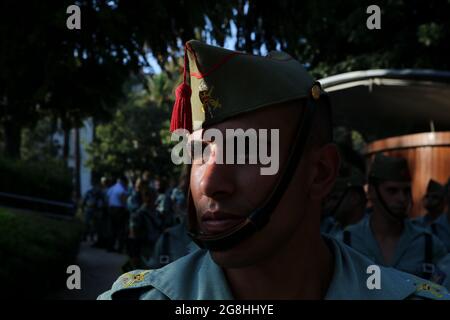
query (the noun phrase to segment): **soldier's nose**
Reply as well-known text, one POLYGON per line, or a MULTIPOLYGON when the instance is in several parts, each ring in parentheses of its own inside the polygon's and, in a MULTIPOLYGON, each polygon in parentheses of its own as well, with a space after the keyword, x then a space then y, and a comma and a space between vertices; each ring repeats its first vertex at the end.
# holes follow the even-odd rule
POLYGON ((201 178, 200 185, 201 192, 206 196, 212 198, 218 199, 226 197, 234 193, 235 187, 233 180, 233 175, 230 171, 230 166, 223 164, 217 164, 215 161, 205 164, 206 167, 201 178))

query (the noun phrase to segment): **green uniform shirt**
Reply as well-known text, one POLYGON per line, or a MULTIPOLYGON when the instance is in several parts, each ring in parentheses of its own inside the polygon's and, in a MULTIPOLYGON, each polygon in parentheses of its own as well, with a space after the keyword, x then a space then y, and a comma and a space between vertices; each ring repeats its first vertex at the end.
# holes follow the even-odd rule
POLYGON ((321 233, 325 234, 329 234, 330 231, 336 223, 336 221, 334 217, 332 216, 328 216, 321 220, 320 229, 321 233))
MULTIPOLYGON (((392 262, 389 264, 385 262, 380 248, 370 226, 370 217, 366 217, 357 224, 347 227, 345 230, 349 232, 351 241, 350 246, 359 252, 368 257, 377 264, 393 268, 422 277, 424 276, 423 271, 425 260, 426 233, 428 233, 432 243, 431 248, 431 255, 432 261, 428 262, 436 265, 447 253, 446 249, 442 242, 436 237, 430 234, 428 230, 414 224, 409 220, 405 220, 405 226, 396 248, 392 262)), ((337 238, 343 241, 343 232, 337 238)))
POLYGON ((447 251, 450 252, 450 223, 449 218, 447 214, 443 214, 438 218, 431 224, 430 229, 434 235, 435 235, 443 242, 446 247, 447 251))
POLYGON ((416 225, 423 227, 427 227, 432 223, 433 223, 429 215, 425 215, 415 218, 411 219, 411 222, 416 225))
POLYGON ((338 237, 342 232, 344 228, 343 227, 340 222, 339 222, 335 219, 331 217, 328 217, 326 221, 321 226, 321 233, 327 235, 331 237, 338 237))
MULTIPOLYGON (((222 269, 212 260, 209 251, 199 249, 160 269, 143 271, 139 270, 122 275, 113 285, 112 289, 100 295, 98 299, 142 299, 201 300, 205 299, 218 300, 228 300, 233 298, 222 269)), ((445 288, 411 275, 389 268, 380 267, 381 289, 375 289, 369 290, 366 283, 368 278, 367 267, 374 264, 366 257, 336 240, 329 238, 325 238, 334 256, 334 274, 326 295, 324 299, 385 299, 389 300, 406 299, 440 299, 449 300, 450 296, 445 288)))
POLYGON ((176 260, 194 250, 193 248, 198 248, 188 235, 186 224, 184 221, 182 223, 167 229, 163 233, 158 239, 157 241, 152 255, 147 262, 147 267, 152 268, 158 268, 176 260))

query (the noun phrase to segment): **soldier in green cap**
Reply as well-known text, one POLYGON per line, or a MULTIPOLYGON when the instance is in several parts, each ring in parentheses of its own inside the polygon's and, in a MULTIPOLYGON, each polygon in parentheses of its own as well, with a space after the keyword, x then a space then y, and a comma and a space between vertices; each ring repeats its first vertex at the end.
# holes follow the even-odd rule
POLYGON ((357 224, 349 227, 342 233, 342 238, 345 243, 370 258, 378 264, 390 267, 441 283, 445 280, 445 276, 438 266, 439 261, 446 256, 446 250, 442 242, 425 229, 415 225, 407 218, 412 205, 411 186, 411 179, 407 161, 402 158, 388 157, 378 153, 373 161, 369 176, 369 197, 373 205, 373 213, 357 224))
POLYGON ((450 253, 450 179, 449 179, 446 186, 446 193, 447 209, 445 213, 441 215, 430 225, 430 229, 434 235, 435 235, 443 242, 446 247, 448 252, 450 253))
POLYGON ((426 214, 418 218, 413 219, 413 222, 421 226, 426 227, 433 223, 444 211, 446 203, 446 190, 445 186, 434 180, 430 178, 427 188, 426 193, 423 199, 423 204, 426 210, 427 210, 426 214))
MULTIPOLYGON (((380 289, 367 287, 367 269, 373 262, 340 242, 320 234, 320 215, 324 198, 331 191, 339 169, 339 158, 336 146, 332 142, 332 133, 330 107, 326 95, 298 61, 283 52, 271 52, 264 58, 207 45, 197 41, 189 41, 186 45, 184 82, 177 90, 171 129, 183 128, 192 133, 190 137, 192 143, 209 149, 207 160, 194 162, 190 169, 190 189, 188 197, 188 224, 189 234, 199 249, 157 270, 138 270, 123 275, 99 299, 276 299, 398 299, 415 298, 448 299, 449 295, 446 289, 409 274, 387 268, 380 268, 380 289), (207 138, 212 129, 220 133, 230 130, 269 130, 276 133, 265 139, 267 148, 278 151, 280 167, 274 174, 262 174, 267 164, 222 164, 216 161, 221 153, 241 157, 221 145, 217 139, 207 138)), ((244 152, 244 158, 251 155, 244 152)))
POLYGON ((348 226, 358 223, 364 216, 366 212, 366 206, 367 200, 364 188, 365 181, 363 173, 359 170, 351 167, 348 176, 342 176, 338 177, 332 191, 328 196, 324 204, 324 210, 331 213, 328 218, 331 223, 327 226, 329 228, 321 228, 321 231, 331 236, 335 236, 339 234, 348 226))

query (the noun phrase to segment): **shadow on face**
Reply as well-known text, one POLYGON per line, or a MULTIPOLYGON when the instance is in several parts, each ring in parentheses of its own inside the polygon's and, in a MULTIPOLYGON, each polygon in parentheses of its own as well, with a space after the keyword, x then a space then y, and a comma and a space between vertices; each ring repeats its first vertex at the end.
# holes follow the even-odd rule
MULTIPOLYGON (((378 187, 379 193, 388 209, 395 215, 399 217, 407 217, 412 206, 411 183, 409 182, 386 181, 378 183, 378 187)), ((374 186, 371 186, 370 193, 371 197, 374 201, 373 200, 375 210, 382 210, 380 203, 377 199, 375 192, 374 186)))
MULTIPOLYGON (((204 217, 216 213, 223 213, 227 218, 235 217, 236 223, 246 217, 266 200, 275 186, 285 163, 293 141, 297 123, 302 109, 302 105, 290 103, 272 106, 222 122, 214 127, 225 134, 225 129, 279 129, 279 146, 278 146, 280 169, 276 175, 261 175, 261 164, 218 164, 213 161, 218 153, 217 146, 211 149, 209 162, 205 163, 192 165, 190 181, 191 191, 194 203, 197 210, 197 220, 200 230, 206 233, 212 233, 221 231, 232 226, 233 222, 225 223, 214 229, 214 223, 205 224, 204 217)), ((242 267, 254 264, 268 257, 287 245, 295 235, 300 232, 299 224, 304 218, 309 199, 308 189, 317 170, 311 170, 315 165, 314 161, 320 162, 317 155, 319 147, 312 147, 306 149, 301 162, 288 188, 271 217, 270 222, 264 228, 243 241, 232 249, 212 252, 213 259, 222 267, 242 267)), ((329 163, 330 170, 322 170, 319 178, 328 178, 325 189, 330 189, 334 180, 339 162, 336 151, 327 151, 331 155, 329 163)), ((320 195, 313 201, 320 204, 324 195, 320 195)), ((211 141, 202 141, 207 144, 215 144, 211 141)), ((316 218, 318 224, 320 217, 320 212, 316 218)))

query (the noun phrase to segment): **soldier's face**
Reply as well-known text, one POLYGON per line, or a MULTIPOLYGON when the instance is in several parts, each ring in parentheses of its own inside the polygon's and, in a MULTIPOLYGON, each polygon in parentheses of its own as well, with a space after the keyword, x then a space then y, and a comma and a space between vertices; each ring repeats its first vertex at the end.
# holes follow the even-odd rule
POLYGON ((363 193, 361 193, 352 188, 351 188, 346 195, 341 204, 335 213, 336 219, 342 223, 347 224, 354 224, 360 221, 364 217, 366 204, 366 199, 363 193))
MULTIPOLYGON (((212 252, 213 258, 220 266, 234 268, 252 265, 285 248, 289 242, 294 242, 307 237, 310 231, 316 229, 319 235, 320 203, 331 188, 337 172, 338 156, 334 146, 324 147, 331 156, 326 168, 320 168, 323 154, 313 148, 307 149, 288 188, 267 225, 262 229, 229 250, 212 252), (307 211, 317 211, 312 221, 307 215, 307 211), (309 230, 303 234, 301 230, 309 230), (314 179, 323 181, 318 183, 314 179)), ((190 184, 192 196, 197 212, 197 223, 201 231, 207 234, 219 234, 243 222, 247 216, 267 199, 281 173, 273 175, 260 175, 261 164, 218 164, 213 162, 192 165, 190 184)), ((267 108, 231 119, 214 127, 219 130, 232 129, 279 129, 279 147, 280 171, 286 161, 295 131, 297 121, 301 110, 299 106, 288 106, 284 105, 267 108)))
MULTIPOLYGON (((379 192, 384 201, 386 205, 393 214, 398 217, 402 217, 406 218, 410 210, 412 205, 411 184, 410 182, 385 181, 379 184, 379 192)), ((378 197, 374 194, 374 190, 372 190, 372 199, 378 197)), ((380 208, 379 202, 375 201, 374 200, 374 204, 380 208)))
POLYGON ((326 198, 323 205, 323 211, 328 214, 333 210, 335 210, 338 204, 341 200, 344 195, 345 191, 341 190, 336 191, 334 189, 326 198))
POLYGON ((433 192, 429 192, 425 195, 424 200, 424 207, 428 210, 435 210, 440 208, 444 206, 445 205, 444 198, 441 193, 433 192))

